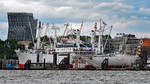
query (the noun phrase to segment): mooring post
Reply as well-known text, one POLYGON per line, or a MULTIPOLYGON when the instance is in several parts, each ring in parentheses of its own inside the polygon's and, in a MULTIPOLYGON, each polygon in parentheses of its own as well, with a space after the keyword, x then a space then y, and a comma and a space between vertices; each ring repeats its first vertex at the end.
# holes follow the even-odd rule
POLYGON ((56 66, 57 64, 57 53, 55 52, 53 52, 53 65, 56 66))
POLYGON ((45 64, 45 57, 44 60, 44 69, 46 69, 45 64))
POLYGON ((70 54, 68 52, 68 60, 67 61, 69 66, 70 62, 70 54))

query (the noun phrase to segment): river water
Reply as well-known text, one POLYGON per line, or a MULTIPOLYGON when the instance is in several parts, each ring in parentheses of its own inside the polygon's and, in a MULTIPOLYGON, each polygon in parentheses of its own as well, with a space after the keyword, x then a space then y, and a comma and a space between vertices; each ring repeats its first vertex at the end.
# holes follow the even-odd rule
POLYGON ((0 70, 0 84, 150 84, 150 71, 110 71, 88 70, 0 70))

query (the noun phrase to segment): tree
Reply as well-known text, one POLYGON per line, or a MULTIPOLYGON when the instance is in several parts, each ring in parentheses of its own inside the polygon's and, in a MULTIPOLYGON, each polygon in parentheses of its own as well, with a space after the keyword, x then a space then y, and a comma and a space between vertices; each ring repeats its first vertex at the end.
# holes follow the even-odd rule
POLYGON ((10 40, 6 40, 4 41, 0 40, 0 58, 4 58, 4 56, 16 56, 15 49, 17 49, 17 41, 16 41, 12 39, 8 39, 10 40))
POLYGON ((28 49, 33 49, 34 45, 33 42, 29 44, 28 49))
POLYGON ((41 38, 41 42, 48 42, 49 40, 49 39, 46 35, 42 37, 41 38))
POLYGON ((41 43, 44 44, 42 43, 46 44, 49 44, 54 42, 52 37, 47 37, 46 35, 42 37, 41 38, 41 43))
POLYGON ((19 44, 17 45, 17 49, 24 50, 25 50, 25 45, 19 44))
POLYGON ((17 41, 13 39, 9 39, 5 41, 6 46, 11 49, 17 49, 17 41))
POLYGON ((90 42, 90 37, 88 36, 80 36, 80 40, 84 41, 85 42, 90 42))

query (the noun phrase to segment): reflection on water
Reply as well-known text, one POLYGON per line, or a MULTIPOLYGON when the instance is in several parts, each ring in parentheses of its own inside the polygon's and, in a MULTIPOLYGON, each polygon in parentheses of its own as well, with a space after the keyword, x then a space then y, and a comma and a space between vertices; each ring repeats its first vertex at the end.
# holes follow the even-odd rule
POLYGON ((87 70, 1 70, 0 73, 0 84, 150 84, 150 71, 103 71, 93 70, 95 71, 87 70))

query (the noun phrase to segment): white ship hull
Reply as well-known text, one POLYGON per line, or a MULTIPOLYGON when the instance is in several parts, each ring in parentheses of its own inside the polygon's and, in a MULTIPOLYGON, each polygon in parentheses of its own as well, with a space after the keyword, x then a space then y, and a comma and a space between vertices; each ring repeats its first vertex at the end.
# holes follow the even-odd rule
POLYGON ((115 65, 120 66, 131 66, 136 63, 136 61, 138 58, 138 56, 134 55, 130 56, 132 55, 126 55, 120 54, 110 57, 93 57, 93 60, 97 61, 100 65, 101 68, 101 62, 102 64, 103 60, 107 58, 108 60, 108 65, 110 65, 114 66, 112 65, 117 66, 115 65))
POLYGON ((42 63, 44 62, 44 58, 45 59, 45 63, 53 63, 53 54, 39 54, 39 61, 37 62, 38 56, 38 54, 36 53, 28 53, 18 52, 17 55, 19 60, 19 64, 24 64, 28 61, 26 60, 31 60, 31 63, 42 63))

